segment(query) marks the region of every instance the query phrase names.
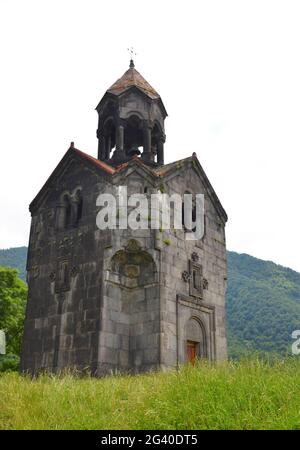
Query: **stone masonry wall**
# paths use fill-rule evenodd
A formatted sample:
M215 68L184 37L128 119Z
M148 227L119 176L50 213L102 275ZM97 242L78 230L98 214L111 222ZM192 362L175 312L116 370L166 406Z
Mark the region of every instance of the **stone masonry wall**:
M41 370L57 371L69 367L89 370L98 375L119 371L140 372L178 366L187 361L186 340L199 340L199 355L215 361L227 358L225 323L226 253L224 224L219 216L199 174L192 165L161 180L157 180L139 169L129 168L109 181L105 176L92 171L74 160L56 181L38 209L33 213L27 265L29 290L22 354L22 370L35 373ZM168 194L189 192L205 194L205 237L199 241L187 241L183 230L99 230L96 225L96 216L99 209L96 205L96 198L100 192L115 192L119 185L128 185L128 193L156 193L162 184ZM81 189L83 200L82 218L77 226L66 230L57 230L57 212L62 193L73 192L77 187ZM202 295L195 295L191 283L191 272L194 266L200 269Z

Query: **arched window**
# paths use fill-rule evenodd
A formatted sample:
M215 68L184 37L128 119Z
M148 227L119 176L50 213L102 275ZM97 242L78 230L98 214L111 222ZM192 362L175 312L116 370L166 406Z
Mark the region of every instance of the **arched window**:
M116 143L116 138L115 140L116 135L116 131L114 123L113 118L110 117L105 123L104 126L104 159L107 160L109 159L112 151L115 147Z
M70 226L71 222L71 214L72 216L71 206L70 195L66 193L61 197L61 199L57 207L56 213L57 221L56 223L59 230L63 230L68 228Z
M61 230L66 230L78 226L79 223L82 216L83 204L82 194L81 189L77 189L73 195L66 193L61 197L61 200L57 208L57 228Z
M195 232L196 230L196 226L193 227L192 230L188 230L185 225L185 214L184 201L183 199L182 208L182 222L183 230ZM195 200L193 197L192 204L192 222L195 222L196 220L196 205ZM187 194L192 195L192 193L188 191L185 191L184 194Z
M82 211L83 203L81 189L78 189L75 193L72 203L73 203L73 215L74 213L73 222L73 226L77 226L82 216Z
M124 141L124 145L125 151L127 156L131 157L135 155L140 155L142 150L143 144L143 121L137 115L133 114L129 118L127 122L125 133Z
M71 203L70 196L66 194L64 197L65 211L65 221L64 228L69 228L71 224L72 220L71 219L72 214L71 207Z

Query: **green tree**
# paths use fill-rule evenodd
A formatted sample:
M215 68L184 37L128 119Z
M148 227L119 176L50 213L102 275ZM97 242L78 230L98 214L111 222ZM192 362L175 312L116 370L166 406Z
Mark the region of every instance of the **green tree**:
M5 267L0 267L0 329L5 331L6 337L6 343L7 345L6 350L8 355L20 355L24 320L27 295L27 285L19 278L17 270Z

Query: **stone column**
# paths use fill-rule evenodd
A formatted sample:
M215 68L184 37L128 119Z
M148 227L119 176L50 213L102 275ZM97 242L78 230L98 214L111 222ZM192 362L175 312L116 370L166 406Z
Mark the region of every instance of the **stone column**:
M142 158L147 161L151 161L153 158L153 156L151 152L151 128L147 125L145 125L143 132L143 149Z
M98 128L97 132L98 144L98 159L101 160L105 159L105 139L103 134Z
M113 160L116 162L120 162L124 160L125 159L124 146L124 126L120 124L119 124L116 129L116 148L113 155Z
M157 163L161 165L165 164L164 163L164 140L162 136L158 141L157 144Z
M77 192L75 196L71 199L71 226L75 227L75 225L76 227L81 216L82 204L82 200L81 193L79 192Z
M124 126L122 125L118 125L118 126L116 129L116 151L121 154L124 150Z
M110 157L111 147L111 135L107 135L105 139L105 158L107 161Z

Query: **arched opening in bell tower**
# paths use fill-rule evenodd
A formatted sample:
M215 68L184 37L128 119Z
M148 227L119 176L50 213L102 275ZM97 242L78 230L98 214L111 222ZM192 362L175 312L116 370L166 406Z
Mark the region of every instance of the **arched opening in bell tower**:
M104 133L104 157L105 161L110 159L112 150L115 148L116 144L116 129L114 123L114 121L112 117L110 117L105 121L104 126L104 130L103 135Z
M140 156L144 163L154 166L164 164L163 145L165 140L164 127L164 121L167 115L164 105L159 95L134 67L133 61L131 61L129 69L108 89L96 108L99 115L97 135L99 141L98 146L98 159L102 160L116 166L128 161L133 157Z
M139 118L136 114L132 114L127 121L124 136L124 149L127 157L131 157L135 155L139 155L142 153L143 149L144 142L143 137L143 123L140 117Z

